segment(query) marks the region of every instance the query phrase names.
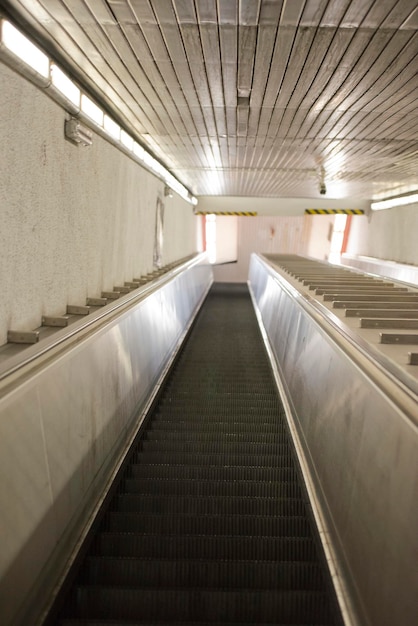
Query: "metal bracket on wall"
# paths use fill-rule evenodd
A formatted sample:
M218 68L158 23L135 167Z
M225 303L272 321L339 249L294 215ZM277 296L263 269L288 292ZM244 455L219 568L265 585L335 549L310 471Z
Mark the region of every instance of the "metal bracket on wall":
M8 343L31 344L37 343L39 340L39 331L15 331L9 330L7 334L7 339Z

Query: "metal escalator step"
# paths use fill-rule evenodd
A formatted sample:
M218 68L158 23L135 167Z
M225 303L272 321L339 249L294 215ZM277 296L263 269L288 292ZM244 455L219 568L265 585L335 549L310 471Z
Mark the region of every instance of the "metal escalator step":
M182 431L178 432L174 431L164 432L166 431L157 431L149 429L145 435L144 441L177 441L194 444L192 442L211 443L221 442L222 444L235 443L287 443L287 434L283 432L281 433L265 433L257 431L240 433L226 432L221 433L217 432L202 432L197 429L186 432Z
M261 483L258 481L238 481L184 480L170 479L126 479L125 484L125 489L127 493L135 493L161 495L168 495L213 496L217 495L232 496L269 497L297 497L300 493L300 487L298 481L288 482L267 482Z
M258 537L189 535L189 536L143 534L135 533L119 533L103 532L98 535L95 554L105 556L138 557L143 558L190 559L262 561L303 561L314 562L316 558L316 549L313 541L308 538Z
M109 512L106 517L104 524L108 532L133 532L140 533L190 535L235 535L252 537L256 535L276 537L311 537L310 526L306 517L301 516L289 517L260 516L256 517L235 515L229 516L222 515L208 516L146 515L138 513Z
M254 387L255 395L259 397L265 395L277 401L270 368L267 372L264 368L265 360L264 354L262 360L256 358L253 364L254 354L249 354L248 358L241 355L241 361L234 355L232 363L223 353L221 361L218 357L229 348L224 346L221 350L217 349L217 354L211 354L205 350L204 355L201 351L192 364L186 365L185 360L180 364L180 368L176 368L164 388L167 395L180 393L194 395L199 395L199 388L210 389L217 387L224 393L230 392L231 388L237 389L244 395L250 395L249 386ZM199 380L198 387L189 383ZM241 364L246 359L246 367L242 369ZM199 379L199 373L204 372L204 377ZM216 370L213 366L214 361L217 365Z
M217 421L213 419L205 421L201 420L172 420L160 418L154 418L149 426L149 432L155 433L170 432L193 432L210 433L214 432L219 433L222 437L222 433L253 433L255 429L265 434L272 433L287 433L286 424L257 421L256 426L254 422L246 421L237 421L233 422L227 421Z
M157 451L164 455L164 451L183 452L193 452L207 454L213 452L236 453L256 455L271 454L277 454L284 450L288 449L288 443L263 443L241 442L232 442L221 440L210 442L204 442L200 441L189 443L189 442L165 440L166 441L152 441L146 439L141 441L139 448L144 451Z
M225 397L218 393L212 391L206 394L201 392L199 397L193 398L186 394L178 396L163 397L160 403L160 411L165 412L174 409L184 411L191 413L196 411L200 414L220 413L225 412L226 407L230 411L235 409L238 413L243 411L245 415L258 413L262 415L273 415L279 413L279 407L276 401L267 399L257 398L251 393L247 398L240 395Z
M273 481L279 482L282 481L288 482L299 479L296 471L292 466L280 467L234 466L212 466L192 465L188 464L186 465L178 465L175 469L175 475L176 479L207 480L244 480L268 482ZM132 478L139 479L149 478L164 479L172 478L174 474L173 464L142 464L131 465L129 473Z
M162 622L158 620L149 621L149 620L139 622L139 621L132 622L132 621L109 620L84 619L65 619L60 621L60 626L167 626L167 621ZM269 624L257 622L244 622L239 623L235 621L234 622L218 621L192 621L182 622L170 620L169 624L172 626L272 626L271 621ZM295 626L294 624L284 623L280 623L274 622L275 626ZM299 622L297 626L313 626L310 624L301 624ZM325 624L318 624L314 626L329 626Z
M169 410L162 411L155 415L153 420L157 425L160 420L173 423L182 422L190 423L191 428L195 425L208 424L219 422L226 424L233 423L248 424L254 427L254 424L260 424L260 428L268 424L274 427L278 427L282 422L281 418L277 416L276 411L261 411L257 409L246 411L235 411L231 415L232 411L223 407L223 410L210 410L209 407L203 408L194 408L176 407L174 406Z
M219 369L217 381L210 381L205 371L204 360L197 364L194 372L188 372L189 380L183 390L177 383L177 379L174 375L172 384L167 384L164 389L164 395L161 399L160 406L165 407L176 399L183 403L199 404L203 394L209 398L214 405L230 401L240 404L248 403L252 406L264 407L274 407L279 411L281 406L270 380L264 388L252 381L241 384L242 363L236 365L233 377L227 381L225 377L225 370ZM210 362L207 354L204 359L209 363L209 367L214 368Z
M306 622L312 625L331 621L332 617L326 594L320 592L256 590L217 590L195 589L190 590L178 589L166 589L150 590L146 588L136 589L125 589L110 587L78 587L77 592L78 615L84 617L151 620L202 620L251 621L276 623L290 621L294 623Z
M176 466L180 464L189 465L251 466L257 465L261 467L275 467L288 466L291 459L290 446L287 450L284 445L285 448L275 454L258 454L255 459L253 455L223 452L201 453L193 452L190 448L186 451L165 451L161 453L157 450L137 453L133 459L134 463L154 464L163 462Z
M266 378L266 374L257 370L247 371L245 376L242 370L239 376L235 370L232 376L227 376L227 369L223 371L219 370L218 374L216 378L208 376L206 372L205 377L199 381L199 386L193 387L190 384L194 377L186 374L182 378L177 374L173 382L165 387L165 393L171 397L179 397L183 396L196 398L198 390L202 389L212 393L215 391L222 397L226 397L230 395L232 390L234 394L240 394L241 397L264 397L279 406L272 387L271 380ZM196 364L199 370L204 370L204 366L201 364ZM255 390L252 394L250 390Z
M243 566L242 561L160 560L152 560L129 558L99 557L89 557L86 564L85 583L91 585L134 587L150 587L154 586L171 587L201 587L226 589L241 588L250 589L313 590L322 591L324 583L321 569L317 564L309 562L256 562Z
M119 511L132 512L154 513L170 515L221 515L276 516L284 515L297 516L305 514L305 505L302 498L274 498L215 496L204 497L196 496L158 496L154 494L125 494L117 495L115 505Z

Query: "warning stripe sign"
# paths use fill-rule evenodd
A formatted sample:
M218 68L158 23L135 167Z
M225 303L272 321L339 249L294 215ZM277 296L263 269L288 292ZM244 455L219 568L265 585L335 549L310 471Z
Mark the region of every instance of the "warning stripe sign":
M305 214L316 215L344 214L345 215L364 215L364 210L356 209L305 209Z
M195 215L207 215L228 216L256 216L259 214L256 212L219 212L211 211L203 212L198 211L200 212L195 212Z

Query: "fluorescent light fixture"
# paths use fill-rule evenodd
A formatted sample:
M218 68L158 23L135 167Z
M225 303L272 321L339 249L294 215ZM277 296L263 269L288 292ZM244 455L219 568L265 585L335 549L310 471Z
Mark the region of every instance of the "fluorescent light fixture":
M390 198L386 200L371 203L371 210L381 210L411 204L418 202L418 193L408 195Z
M9 22L4 19L2 31L2 41L6 48L19 58L26 64L39 74L45 78L49 78L49 58L44 53Z
M79 120L75 118L71 118L65 122L65 136L73 143L77 145L88 146L92 144L92 140L93 134L91 130L81 124Z
M190 200L192 204L192 205L196 206L198 203L198 201L196 197L192 196L190 196Z
M136 141L134 141L133 150L134 153L137 158L141 160L144 160L145 155L145 151L143 147L139 145Z
M151 168L153 168L156 161L149 153L144 150L144 154L143 159L145 164Z
M93 121L100 126L103 126L103 119L104 115L102 110L89 98L84 94L82 94L81 99L81 110Z
M51 64L51 77L53 86L62 94L72 103L77 107L80 107L80 100L81 94L80 90L67 75L63 73L61 69L55 64Z
M134 141L132 137L125 131L121 129L121 142L125 147L131 151L133 150L134 146Z
M105 114L104 117L104 129L109 135L118 140L120 140L120 131L121 131L120 127L112 118Z
M155 172L160 175L163 175L163 168L161 164L155 159L153 159L152 164L151 166L154 171Z

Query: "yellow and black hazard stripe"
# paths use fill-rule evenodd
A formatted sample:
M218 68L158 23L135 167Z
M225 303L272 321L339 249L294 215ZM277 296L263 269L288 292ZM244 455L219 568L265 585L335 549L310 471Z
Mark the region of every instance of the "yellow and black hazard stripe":
M364 210L358 209L305 209L305 214L316 215L331 215L335 214L354 215L364 215Z
M194 213L196 214L194 215L206 215L227 216L256 216L259 214L256 212L237 212L239 211L231 212L230 212L208 211L199 211Z

